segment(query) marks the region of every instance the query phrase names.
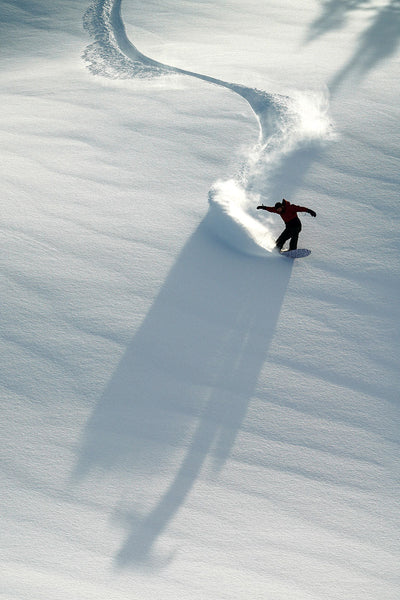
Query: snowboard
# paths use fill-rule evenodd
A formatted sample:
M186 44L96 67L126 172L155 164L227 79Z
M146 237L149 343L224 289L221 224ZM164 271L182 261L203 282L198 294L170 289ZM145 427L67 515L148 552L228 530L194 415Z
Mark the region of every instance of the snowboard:
M308 249L297 249L293 250L281 251L281 255L290 258L294 259L295 258L299 258L309 256L312 252Z

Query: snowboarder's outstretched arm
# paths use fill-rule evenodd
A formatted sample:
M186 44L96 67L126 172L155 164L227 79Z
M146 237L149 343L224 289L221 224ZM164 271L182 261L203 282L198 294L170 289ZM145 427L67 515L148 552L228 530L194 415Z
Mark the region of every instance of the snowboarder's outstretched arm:
M306 212L312 216L316 218L316 212L311 209L304 207L295 205L291 205L290 203L283 199L282 203L279 202L273 207L266 206L262 204L257 207L258 211L260 209L268 211L268 212L281 214L287 207L290 207L291 212L297 213L298 212Z
M278 212L276 208L274 207L268 207L264 205L261 205L257 206L257 209L260 209L265 210L269 212L277 213Z
M295 212L305 212L309 214L313 217L316 217L316 212L311 209L305 207L294 205L291 206L297 211Z

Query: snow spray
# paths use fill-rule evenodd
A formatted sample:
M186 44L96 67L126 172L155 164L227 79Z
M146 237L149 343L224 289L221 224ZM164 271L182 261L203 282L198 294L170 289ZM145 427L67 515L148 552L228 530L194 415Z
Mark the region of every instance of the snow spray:
M129 40L121 16L121 0L93 0L84 16L84 26L94 40L83 53L83 57L91 73L114 79L153 78L173 74L190 76L228 89L244 98L252 108L259 125L258 142L247 152L239 172L229 180L215 182L209 192L210 215L209 224L217 235L239 251L257 255L272 252L276 235L274 220L264 215L261 223L255 209L260 202L274 204L277 200L275 192L285 195L292 174L287 158L295 152L330 140L333 136L333 127L329 117L329 98L327 92L292 92L288 95L271 94L261 90L232 83L158 62L142 54Z

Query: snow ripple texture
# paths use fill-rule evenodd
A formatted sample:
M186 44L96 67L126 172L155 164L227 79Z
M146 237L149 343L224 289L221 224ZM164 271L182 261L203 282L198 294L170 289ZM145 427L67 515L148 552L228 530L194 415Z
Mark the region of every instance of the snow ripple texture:
M282 163L293 153L304 147L315 147L334 138L334 129L329 116L329 102L327 92L295 92L289 96L279 95L214 78L209 76L160 63L142 54L128 39L121 15L121 0L93 0L83 18L84 27L94 40L84 51L83 58L89 70L95 75L114 79L153 78L168 75L183 75L193 77L228 89L245 99L250 106L258 122L259 132L257 143L248 152L238 173L228 180L214 182L209 193L210 217L209 222L215 234L236 250L254 255L265 255L273 250L275 235L271 221L259 218L254 209L258 203L275 203L277 196L271 182L275 173L282 169Z

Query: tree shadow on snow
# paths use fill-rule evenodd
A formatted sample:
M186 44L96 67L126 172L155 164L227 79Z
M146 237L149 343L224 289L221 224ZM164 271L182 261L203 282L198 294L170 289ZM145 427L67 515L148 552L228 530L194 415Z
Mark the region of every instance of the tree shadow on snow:
M321 0L322 11L318 18L314 20L309 29L306 41L310 42L327 33L343 28L350 18L352 12L363 10L371 10L371 0Z
M358 46L350 59L335 75L329 85L332 95L345 80L351 80L352 86L360 80L369 72L396 52L400 41L400 0L389 0L385 5L378 8L369 0L327 0L321 3L323 8L321 15L311 24L306 41L310 42L327 33L344 27L352 14L361 10L371 13L370 25L361 33L358 42Z
M147 514L128 516L124 522L127 529L126 538L115 559L116 567L140 565L154 566L157 561L153 547L185 501L197 479L207 458L211 459L215 477L231 453L256 387L259 374L272 340L291 273L292 261L276 256L257 258L225 247L211 232L210 212L186 244L143 323L122 358L86 426L74 477L75 481L83 480L91 471L123 470L134 481L138 473L157 480L160 473L170 481L167 489L141 503L150 506ZM177 457L182 454L184 448L186 453L178 466Z
M369 27L362 34L359 40L358 47L346 65L338 72L329 85L332 93L346 80L351 80L352 85L363 78L370 71L386 60L396 52L400 41L400 0L391 0L387 5L377 12Z

